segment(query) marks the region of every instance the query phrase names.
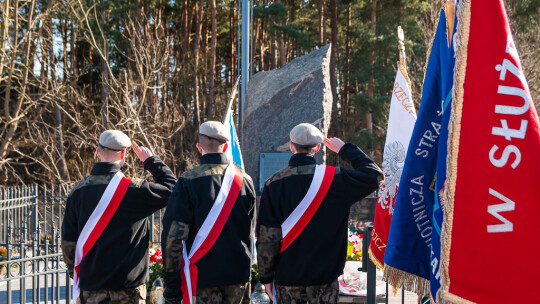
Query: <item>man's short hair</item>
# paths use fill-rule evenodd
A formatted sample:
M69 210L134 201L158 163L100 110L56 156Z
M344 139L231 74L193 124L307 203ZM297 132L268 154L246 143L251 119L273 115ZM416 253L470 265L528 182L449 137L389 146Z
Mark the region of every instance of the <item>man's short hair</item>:
M103 158L104 155L105 157L110 156L115 156L119 154L122 150L121 151L117 151L109 149L100 145L98 145L98 150L100 154Z
M315 150L317 146L305 146L297 144L293 142L292 144L294 147L297 153L304 153L315 154Z
M212 153L221 152L221 151L220 147L226 143L204 135L199 134L199 143L204 151Z

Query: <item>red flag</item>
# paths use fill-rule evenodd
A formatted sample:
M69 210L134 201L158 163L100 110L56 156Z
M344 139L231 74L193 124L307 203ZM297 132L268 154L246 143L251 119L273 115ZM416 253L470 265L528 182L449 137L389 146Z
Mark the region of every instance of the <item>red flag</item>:
M385 176L384 184L380 188L376 207L373 231L368 252L371 260L382 270L384 266L384 256L390 228L397 192L406 155L416 119L416 113L409 87L410 82L403 63L398 63L398 69L392 93L387 132L386 140L383 157L382 169Z
M456 57L452 116L449 127L447 183L444 195L445 211L442 240L443 298L458 303L507 303L530 302L530 291L537 290L538 274L540 270L540 244L537 240L540 229L540 188L537 183L540 170L540 135L538 118L509 25L503 0L468 0L459 2L456 44Z

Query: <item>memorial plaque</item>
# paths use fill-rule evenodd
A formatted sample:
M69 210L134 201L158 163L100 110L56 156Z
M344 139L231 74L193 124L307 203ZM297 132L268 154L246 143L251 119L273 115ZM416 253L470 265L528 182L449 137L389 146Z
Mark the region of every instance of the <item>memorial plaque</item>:
M259 195L262 193L266 180L275 173L287 166L290 158L294 153L260 153L260 168L259 173L260 171L259 186Z

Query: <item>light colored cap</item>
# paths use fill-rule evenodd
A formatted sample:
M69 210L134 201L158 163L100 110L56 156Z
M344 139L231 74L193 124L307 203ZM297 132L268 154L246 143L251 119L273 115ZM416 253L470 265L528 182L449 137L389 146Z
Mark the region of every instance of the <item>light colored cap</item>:
M199 132L199 134L225 143L225 142L230 141L230 134L222 123L217 121L207 121L200 125Z
M124 133L120 131L116 130L108 130L101 133L99 140L99 145L104 148L115 151L120 151L125 149L131 146L131 141L129 137Z
M293 128L290 133L290 138L292 143L302 146L307 147L313 147L323 142L324 137L320 130L311 124L307 123L301 123Z

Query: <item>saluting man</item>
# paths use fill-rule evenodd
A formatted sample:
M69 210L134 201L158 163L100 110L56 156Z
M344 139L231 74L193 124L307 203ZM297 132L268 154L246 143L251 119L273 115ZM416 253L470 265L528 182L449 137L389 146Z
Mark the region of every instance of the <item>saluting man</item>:
M96 151L101 161L94 165L90 174L75 185L67 199L62 228L62 249L65 262L74 281L73 302L75 304L78 295L81 303L95 304L112 303L146 303L146 289L145 284L148 279L149 216L166 205L176 181L174 174L157 156L153 156L150 150L131 142L127 135L117 130L107 130L100 135L99 144ZM124 163L126 150L130 145L146 169L153 175L154 183L141 179L126 177L121 173L121 168Z
M257 246L260 283L265 284L270 295L277 297L277 303L337 303L339 292L337 278L342 274L345 263L347 244L347 224L351 205L378 189L384 179L383 174L374 162L356 146L336 138L326 139L314 125L303 123L294 127L290 133L290 149L294 153L289 162L289 166L277 172L266 181L261 199L257 230L258 234ZM317 164L313 155L319 151L322 142L331 150L339 154L341 158L351 164L354 170Z
M239 304L242 300L250 274L251 249L250 244L251 222L254 216L255 193L253 183L249 175L243 172L227 159L224 153L231 136L222 123L215 121L207 121L200 126L197 148L201 155L200 166L186 172L179 178L171 196L163 220L164 228L162 235L165 288L164 296L167 303L178 303L182 298L184 304L219 303Z

